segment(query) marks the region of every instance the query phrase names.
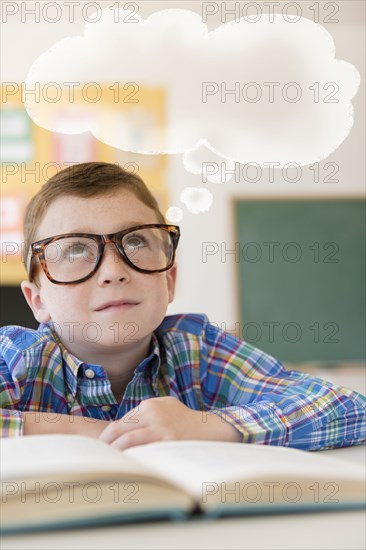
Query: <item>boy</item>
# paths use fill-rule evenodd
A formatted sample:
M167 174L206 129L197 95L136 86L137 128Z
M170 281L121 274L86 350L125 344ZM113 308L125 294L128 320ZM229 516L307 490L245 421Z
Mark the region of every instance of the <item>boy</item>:
M160 440L185 439L204 439L290 446L310 450L361 444L365 439L365 398L358 393L296 371L286 371L277 360L209 324L206 316L197 314L165 316L168 304L173 300L177 269L174 259L179 237L179 228L165 223L156 201L140 178L113 164L90 162L67 168L51 178L33 198L26 211L24 232L26 253L24 258L29 280L21 282L22 291L39 324L38 331L16 326L2 327L0 350L2 436L16 436L41 433L76 433L98 438L121 449Z

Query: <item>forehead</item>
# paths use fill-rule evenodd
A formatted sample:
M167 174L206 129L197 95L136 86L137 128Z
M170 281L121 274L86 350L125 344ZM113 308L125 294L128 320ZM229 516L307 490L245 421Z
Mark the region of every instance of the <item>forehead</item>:
M156 213L142 202L132 193L128 191L123 190L104 195L86 198L70 196L59 197L51 203L37 230L37 240L59 234L73 232L100 233L112 233L134 225L152 223L158 223Z

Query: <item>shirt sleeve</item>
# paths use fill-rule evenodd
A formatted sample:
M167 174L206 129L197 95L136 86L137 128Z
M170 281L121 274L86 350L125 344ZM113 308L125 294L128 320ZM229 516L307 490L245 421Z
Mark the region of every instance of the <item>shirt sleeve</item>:
M247 343L238 339L226 332L221 331L212 324L207 324L202 334L202 346L203 354L200 371L202 395L207 411L220 416L222 420L230 423L241 433L243 442L294 447L305 450L316 450L362 444L366 439L366 398L357 392L344 387L338 387L327 381L295 370L286 370L279 361Z
M18 410L18 404L20 400L22 392L22 382L24 379L24 365L22 355L10 339L2 336L0 338L0 437L15 437L23 435L24 420L22 412ZM11 357L11 361L7 361L7 357Z

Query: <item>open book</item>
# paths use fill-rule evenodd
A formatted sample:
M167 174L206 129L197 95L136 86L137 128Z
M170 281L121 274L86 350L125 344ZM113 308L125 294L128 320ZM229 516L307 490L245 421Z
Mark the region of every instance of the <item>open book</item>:
M160 442L133 447L122 452L96 439L73 435L38 435L1 440L1 484L2 502L1 527L6 533L27 530L102 524L117 522L160 519L184 519L199 514L209 517L238 514L276 513L315 510L331 510L363 507L365 498L365 472L361 465L352 464L316 453L281 447L250 444L206 441L184 441Z

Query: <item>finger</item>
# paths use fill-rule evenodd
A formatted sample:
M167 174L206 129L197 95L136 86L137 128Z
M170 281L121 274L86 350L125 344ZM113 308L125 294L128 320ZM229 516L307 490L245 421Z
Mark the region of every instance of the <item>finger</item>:
M146 423L144 423L141 416L136 416L135 414L131 414L135 410L133 410L122 418L113 422L110 422L106 428L100 433L99 439L109 444L113 441L118 437L123 434L143 427L146 427Z
M124 450L130 447L146 444L162 440L163 435L161 431L157 430L152 427L146 427L144 428L136 429L123 434L112 442L111 446L116 448L120 450Z
M126 425L120 420L110 423L99 435L99 439L104 442L110 444L116 439L122 435L129 432L137 429L137 425Z

